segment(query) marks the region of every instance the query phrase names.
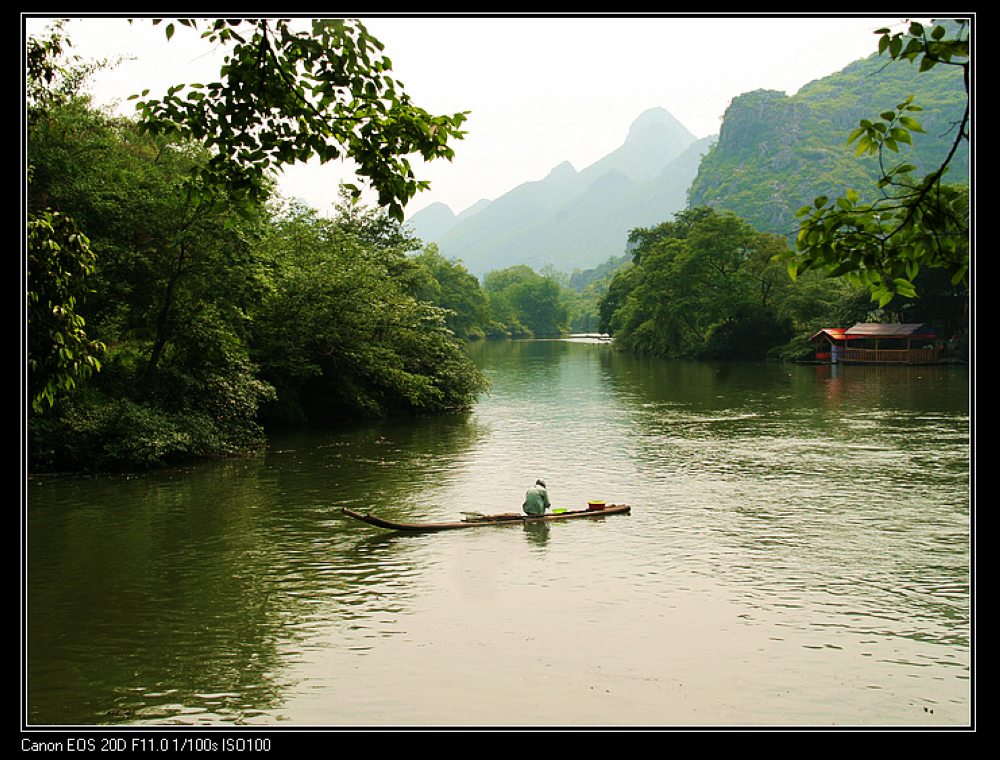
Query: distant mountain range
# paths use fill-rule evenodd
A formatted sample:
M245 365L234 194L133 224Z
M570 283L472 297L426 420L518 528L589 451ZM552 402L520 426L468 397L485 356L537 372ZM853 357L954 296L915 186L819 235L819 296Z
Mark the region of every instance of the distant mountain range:
M875 118L912 94L925 110L917 114L927 132L914 135L914 148L899 156L926 172L941 162L966 101L959 71L941 66L922 73L908 62L890 63L875 54L807 85L794 95L764 89L735 97L726 112L719 135L698 140L665 109L652 109L637 117L622 147L580 172L567 162L556 166L543 180L525 183L493 201L481 201L457 216L444 204L435 204L415 214L408 223L424 243L435 242L446 257L461 260L475 276L516 264L528 264L537 270L549 265L564 273L593 268L625 252L628 232L633 228L656 225L689 206L707 205L736 212L761 230L790 236L796 231L795 211L821 194L835 196L852 187L863 195L874 190L878 167L874 157L857 157L845 140L862 118ZM963 144L947 180L968 183L969 151Z
M624 143L616 150L580 172L567 162L555 166L544 179L522 184L493 201L481 201L457 216L445 204L434 204L413 215L407 223L424 243L436 243L444 256L460 260L476 276L516 264L526 264L540 270L548 264L563 272L594 267L624 252L629 229L660 223L687 206L687 190L696 175L700 160L715 138L697 139L666 110L659 108L644 112L634 122Z

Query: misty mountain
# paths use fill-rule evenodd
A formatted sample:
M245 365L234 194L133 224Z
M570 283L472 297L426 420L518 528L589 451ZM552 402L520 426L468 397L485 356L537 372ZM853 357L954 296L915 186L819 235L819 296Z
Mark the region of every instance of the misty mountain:
M538 270L550 264L560 271L591 268L624 251L629 229L659 223L686 206L686 192L695 176L700 158L709 148L712 138L698 140L664 108L646 111L635 120L624 143L618 149L579 172L568 161L557 165L541 180L524 183L491 202L481 202L457 217L444 204L435 204L415 214L407 223L423 241L437 243L443 256L462 260L471 273L479 275L516 264L526 264Z

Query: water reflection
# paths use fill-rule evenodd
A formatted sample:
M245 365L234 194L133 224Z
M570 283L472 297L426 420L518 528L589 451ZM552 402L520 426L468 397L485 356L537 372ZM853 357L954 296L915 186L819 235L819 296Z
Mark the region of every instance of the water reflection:
M654 363L611 354L605 364L606 378L618 388L614 398L625 399L636 434L633 455L644 472L655 472L662 491L683 504L670 510L706 574L737 585L745 602L762 609L787 608L809 609L815 627L836 626L862 636L870 633L870 620L893 621L892 635L966 646L969 641L969 451L966 372L956 367L844 367L834 374L829 367L741 364Z
M325 626L331 617L349 622L344 645L354 647L373 632L363 624L374 613L394 614L404 609L416 571L405 547L384 539L358 541L339 519L340 504L403 512L421 495L427 499L482 432L467 414L415 421L394 421L329 435L283 435L266 455L251 460L131 477L34 479L29 489L29 716L40 723L111 722L250 722L280 706L285 662L300 655L318 624Z
M550 539L551 531L551 526L545 522L528 522L523 524L523 532L531 544L537 547L543 548L547 545Z
M625 356L607 346L538 341L481 344L472 351L495 385L472 413L393 421L332 432L304 431L277 436L261 458L133 477L39 478L28 483L28 717L40 723L303 723L316 724L533 722L533 688L546 684L546 723L723 722L909 722L927 717L913 706L930 705L953 723L968 714L970 579L967 374L959 368L842 368L653 361ZM555 507L580 508L590 499L633 504L633 515L421 535L393 535L341 517L342 506L403 520L454 519L461 511L515 512L534 478L545 477ZM741 684L739 705L731 705L733 681Z

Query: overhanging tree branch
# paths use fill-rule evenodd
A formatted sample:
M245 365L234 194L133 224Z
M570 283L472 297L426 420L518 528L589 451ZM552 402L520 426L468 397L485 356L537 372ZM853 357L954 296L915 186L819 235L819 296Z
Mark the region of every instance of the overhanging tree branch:
M866 204L860 203L857 191L851 190L833 200L823 196L799 210L800 226L795 251L781 256L793 277L812 268L824 269L832 276L847 276L869 288L873 298L883 307L897 294L913 298L917 293L913 282L922 267L946 268L954 284L968 285L969 259L967 190L942 182L961 145L969 140L969 22L960 20L950 27L940 24L928 28L914 21L906 31L893 34L887 29L880 30L879 52L894 61L906 60L917 64L922 73L940 64L961 68L967 101L955 135L942 162L915 184L908 178L917 168L905 162L890 167L886 159L888 152L899 152L901 144L912 145L911 133L925 131L912 114L921 110L911 96L875 120L863 120L848 139L857 154L877 154L880 176L877 185L879 200Z

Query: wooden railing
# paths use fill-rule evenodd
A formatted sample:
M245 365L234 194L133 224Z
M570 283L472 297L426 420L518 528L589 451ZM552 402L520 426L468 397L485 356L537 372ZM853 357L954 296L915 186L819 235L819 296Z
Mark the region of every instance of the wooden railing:
M846 348L843 361L867 363L904 363L913 364L936 363L938 359L937 351L933 349L911 349L895 350Z

